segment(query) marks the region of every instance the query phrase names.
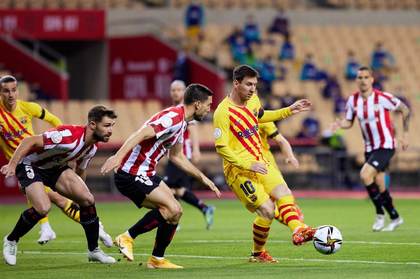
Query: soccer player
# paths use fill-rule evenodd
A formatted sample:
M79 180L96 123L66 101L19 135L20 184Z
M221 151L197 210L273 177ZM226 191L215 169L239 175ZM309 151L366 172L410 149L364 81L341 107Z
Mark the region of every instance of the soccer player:
M99 105L92 108L88 114L88 122L86 126L62 125L47 131L40 135L30 136L22 140L8 164L1 168L1 171L7 178L16 174L22 189L33 206L24 211L21 215L13 230L4 238L3 255L7 264L16 265L17 244L20 238L32 229L35 224L47 214L50 209L50 200L44 189L44 185L75 201L80 207L80 223L85 231L88 245L88 260L103 263L114 263L115 259L107 255L98 247L99 229L99 219L97 215L94 198L85 183L87 165L97 151L97 142L107 142L112 134L116 116L113 110L108 109L103 106ZM70 161L76 162L75 171L67 165Z
M213 92L201 84L191 84L186 88L183 105L168 108L155 114L138 130L129 137L115 155L111 156L102 167L102 173L106 173L112 170L118 170L114 177L115 183L119 191L133 201L138 208L144 207L152 209L135 224L124 233L116 237L115 242L124 256L130 261L134 261L133 250L134 239L139 235L157 228L155 243L152 255L147 262L147 268L184 268L164 258L164 254L173 237L182 213L182 208L167 185L156 174L156 165L161 158L169 152L169 159L181 169L201 182L215 192L217 197L220 197L220 193L214 183L210 180L187 159L183 153L183 135L187 127L188 122L194 120L201 121L209 111L212 101Z
M18 99L18 84L15 77L8 75L0 78L0 148L8 161L11 158L16 148L23 139L34 134L32 123L34 117L41 119L56 127L62 124L59 118L37 104L32 102L26 102ZM51 201L55 204L70 218L77 222L80 222L79 206L75 203L47 187L45 189ZM56 238L56 234L52 229L48 221L48 217L46 216L39 221L41 227L40 236L38 240L38 244L44 244ZM100 238L107 248L112 246L112 238L104 230L102 224L100 224Z
M238 198L250 212L256 212L257 216L253 223L253 250L249 261L274 263L279 262L271 256L265 248L271 224L274 217L281 222L287 225L292 231L292 242L296 245L300 245L312 239L315 231L300 220L291 191L287 186L276 166L267 159L262 152L261 139L258 133L259 127L259 122L264 123L283 119L299 112L309 110L311 105L309 101L304 99L296 102L289 107L283 109L271 111L264 111L256 94L256 88L258 80L258 72L250 66L240 65L233 70L233 88L229 95L219 104L214 114L214 131L216 151L223 157L223 165L226 182Z
M206 228L210 229L214 221L214 206L207 205L194 194L191 190L192 177L187 174L173 163L169 161L165 169L165 174L164 181L173 191L177 199L181 199L195 207L203 214L206 222ZM200 150L197 128L193 120L188 123L187 129L184 133L183 146L183 150L184 154L193 164L197 164L201 155ZM184 98L185 88L185 83L180 80L176 80L171 83L170 90L170 95L174 106L182 104Z
M393 204L392 198L385 184L385 173L395 152L396 145L396 141L390 115L390 111L395 111L401 113L403 126L403 132L401 140L402 149L406 150L408 146L408 136L410 113L409 108L402 102L391 94L374 89L372 85L374 81L371 69L367 67L360 67L357 73L356 82L358 87L358 91L351 95L347 101L345 118L337 121L333 124L333 129L341 128L348 129L352 127L355 116L359 119L360 128L361 128L365 146L365 162L360 172L361 179L374 205L377 214L374 223L372 227L373 231L393 231L403 223L403 219L398 213ZM388 212L391 221L385 228L385 219L383 207Z

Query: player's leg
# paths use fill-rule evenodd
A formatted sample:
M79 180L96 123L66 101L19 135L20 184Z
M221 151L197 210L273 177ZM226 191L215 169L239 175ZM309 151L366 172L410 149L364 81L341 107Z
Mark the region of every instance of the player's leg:
M159 232L156 237L156 241L155 248L164 251L166 247L162 248L166 244L161 241L169 231L169 236L162 241L169 245L173 232L176 228L182 213L182 209L179 203L174 197L172 192L159 177L152 177L136 176L120 171L114 175L116 187L122 194L132 200L138 208L144 207L152 209L142 217L137 223L132 226L124 233L116 237L115 242L119 248L121 253L130 261L134 260L133 249L134 239L138 236L157 228ZM156 265L161 264L161 267L174 268L178 267L165 260L157 261Z
M371 200L375 207L376 215L372 228L373 231L378 231L382 230L385 224L385 213L383 209L383 202L380 191L379 186L375 183L375 178L378 174L378 172L372 165L368 163L369 159L363 166L360 172L360 175L362 182L365 186L369 196Z
M171 242L176 231L180 219L182 215L182 208L178 201L170 194L172 193L168 186L162 181L161 181L158 187L149 194L147 195L143 204L150 207L152 205L158 208L161 216L165 219L160 222L157 229L154 248L152 252L152 256L148 259L147 266L149 268L183 268L182 266L176 265L164 258L165 251Z
M389 191L386 187L386 182L385 178L386 174L385 172L381 172L376 176L375 181L378 186L379 186L381 198L382 200L383 206L389 215L391 220L391 221L386 227L382 226L382 231L393 231L398 227L404 223L403 219L399 214L396 209L393 203L393 200Z
M48 215L45 216L45 217L41 219L38 223L40 226L40 230L39 232L40 236L37 241L39 244L43 245L56 238L56 234L50 225ZM47 194L51 189L45 186L45 190ZM33 206L32 205L27 199L27 201L29 208Z
M253 240L253 245L251 255L249 259L250 262L264 262L273 263L277 262L267 251L265 247L269 234L270 228L274 215L274 205L267 193L265 192L263 187L259 182L257 176L254 172L246 171L230 166L225 173L225 177L228 185L245 207L252 213L256 212L257 215L252 224Z
M53 203L62 210L65 215L76 222L80 224L80 208L78 204L67 198L54 191L48 191L48 195L52 203ZM107 247L112 247L113 243L112 238L105 230L101 222L99 222L99 238L103 243Z
M71 169L69 168L59 171L61 172L55 185L58 192L76 202L80 207L80 222L85 232L89 251L88 256L89 261L97 261L103 263L115 263L115 259L105 254L98 246L99 230L99 219L97 215L94 198L83 180Z
M20 217L11 233L4 238L3 253L4 258L7 264L12 265L16 265L17 244L20 238L24 236L28 232L37 224L39 220L43 218L48 212L50 208L50 202L46 193L45 194L43 183L38 181L34 182L30 184L26 180L26 183L22 185L25 189L26 195L28 199L31 203L32 207L23 211ZM34 177L31 175L32 179Z
M267 175L261 175L260 178L265 190L275 202L275 218L282 223L289 227L293 233L292 240L295 245L300 245L312 239L316 229L314 229L304 223L296 206L294 196L286 183L281 173L275 165L269 165L267 169Z

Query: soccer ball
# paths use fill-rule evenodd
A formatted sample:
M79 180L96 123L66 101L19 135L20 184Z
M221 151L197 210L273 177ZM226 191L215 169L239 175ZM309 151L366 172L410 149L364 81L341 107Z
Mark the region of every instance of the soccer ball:
M340 231L335 227L331 225L325 225L317 228L317 229L314 235L313 242L315 249L319 252L323 254L333 254L340 250L342 245L342 236Z

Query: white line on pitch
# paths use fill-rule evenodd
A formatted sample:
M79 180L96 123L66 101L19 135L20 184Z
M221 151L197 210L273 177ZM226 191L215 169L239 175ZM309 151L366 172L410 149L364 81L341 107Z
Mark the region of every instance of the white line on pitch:
M369 241L360 241L344 240L345 243L353 244L376 245L384 245L407 246L420 246L420 243L414 242L407 243L405 242L391 242ZM253 241L250 239L248 240L178 240L180 241L175 240L175 242L180 243L191 243L198 244L203 243L201 244L212 243L247 243ZM70 240L58 239L60 240L55 240L52 242L63 243L85 243L85 241L83 240ZM268 242L273 243L289 243L292 241L280 240L271 240ZM30 241L26 240L25 239L24 243Z
M330 258L328 259L318 259L296 258L277 258L281 261L289 261L312 262L326 262L330 263L332 262L337 263L360 264L397 265L411 265L420 266L420 262L399 262L377 261L353 260L335 260ZM191 258L196 259L207 259L224 260L228 259L239 260L247 260L247 257L237 257L215 256L188 255L171 254L167 254L168 257ZM72 255L86 255L86 253L78 252L57 252L35 251L30 251L26 250L21 252L24 254L49 255L61 255L65 256ZM140 256L150 256L150 254L136 253L133 255ZM121 254L115 253L107 253L114 256L117 256Z

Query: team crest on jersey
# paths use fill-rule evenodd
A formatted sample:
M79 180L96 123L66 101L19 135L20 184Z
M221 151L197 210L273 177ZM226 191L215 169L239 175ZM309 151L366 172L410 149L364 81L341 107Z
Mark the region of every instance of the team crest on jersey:
M377 104L375 104L374 107L374 111L376 112L380 110L380 106Z
M258 113L257 109L254 109L253 112L254 116L257 117L258 117Z
M222 133L221 129L219 128L215 128L214 133L214 138L217 139L221 137Z
M52 142L55 144L59 144L62 140L62 138L63 138L61 133L58 131L54 131L56 132L51 133L50 137Z
M25 116L20 119L21 124L26 124L28 121L27 117Z

